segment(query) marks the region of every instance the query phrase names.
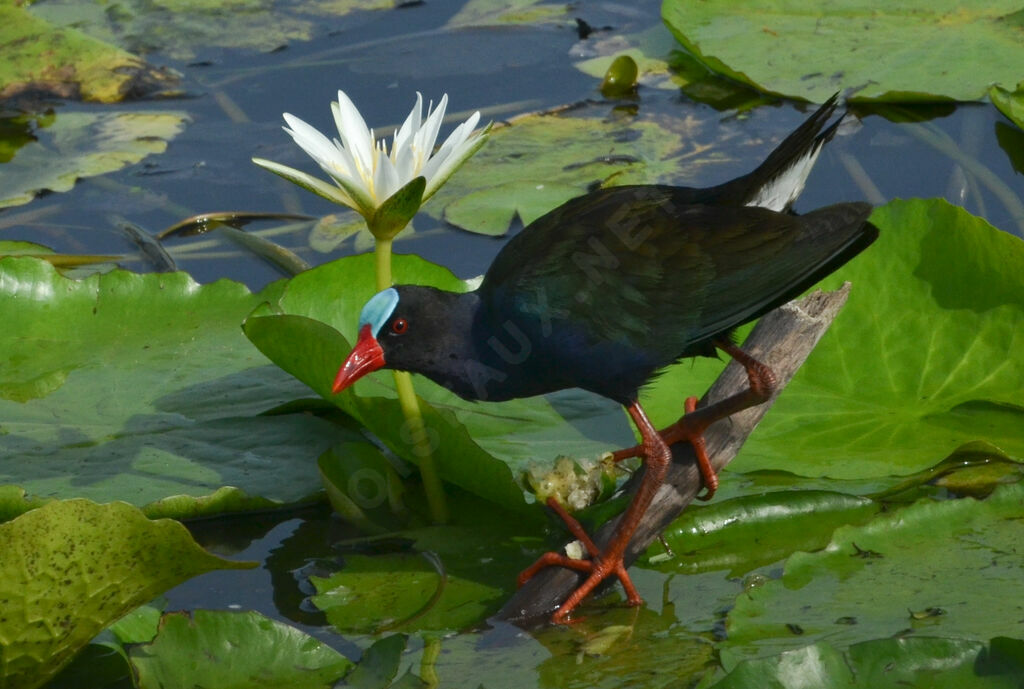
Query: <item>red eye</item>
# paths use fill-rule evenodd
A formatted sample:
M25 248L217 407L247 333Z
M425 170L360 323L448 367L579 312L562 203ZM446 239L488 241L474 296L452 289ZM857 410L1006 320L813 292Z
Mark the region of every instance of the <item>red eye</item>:
M398 318L393 322L391 327L393 332L400 335L405 333L407 331L408 325L407 321L403 318Z

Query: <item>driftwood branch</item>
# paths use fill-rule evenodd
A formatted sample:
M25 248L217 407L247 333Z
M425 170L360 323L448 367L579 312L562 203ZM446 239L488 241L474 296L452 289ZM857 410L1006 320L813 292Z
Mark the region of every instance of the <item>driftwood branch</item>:
M773 369L777 376L778 386L770 401L739 413L710 427L705 434L708 455L717 472L728 464L806 359L845 303L849 292L849 283L834 292L816 292L802 299L789 303L762 317L742 346L749 353ZM625 554L626 565L630 565L685 508L703 487L691 444L684 442L672 446L673 462L665 481L637 529ZM544 621L581 582L580 575L568 569L552 567L541 572L519 589L497 614L496 619L527 625ZM731 361L700 402L701 407L746 389L748 383L743 366ZM595 540L602 549L611 538L618 523L618 517L603 525L595 535ZM638 476L634 476L627 490L636 484Z

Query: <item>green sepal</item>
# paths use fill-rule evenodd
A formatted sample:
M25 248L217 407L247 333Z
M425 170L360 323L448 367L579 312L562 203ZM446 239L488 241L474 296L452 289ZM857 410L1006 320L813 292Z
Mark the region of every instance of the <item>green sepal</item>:
M385 200L367 221L370 231L379 240L386 240L391 239L404 229L418 211L421 205L426 184L426 177L420 176L415 178Z

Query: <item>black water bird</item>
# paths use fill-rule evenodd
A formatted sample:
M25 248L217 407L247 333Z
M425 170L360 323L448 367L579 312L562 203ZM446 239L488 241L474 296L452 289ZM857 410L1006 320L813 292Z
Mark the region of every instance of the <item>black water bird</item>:
M775 385L772 371L731 343L731 331L795 297L853 257L876 239L877 231L867 220L872 208L866 203L840 203L799 216L786 212L799 193L818 152L834 133L839 122L822 131L835 108L834 97L788 137L754 173L706 190L656 185L611 187L570 200L529 225L503 247L476 290L459 294L422 286L402 285L381 291L366 303L360 316L358 341L333 383L336 394L370 371L385 367L423 374L468 400L500 401L578 387L623 403L640 432L642 445L615 453L617 459L641 454L647 471L610 544L601 552L572 517L553 501L549 502L587 547L592 559L580 561L550 552L522 574L520 582L552 563L590 575L556 612L552 621L565 622L570 611L604 579L613 574L623 582L630 604L642 603L625 570L623 552L672 461L669 445L685 438L693 443L709 498L718 482L704 449L702 434L711 423L767 399ZM638 402L639 391L659 370L685 357L716 355L716 348L726 351L746 367L751 389L695 412L695 398L687 399L685 416L667 429L656 431Z

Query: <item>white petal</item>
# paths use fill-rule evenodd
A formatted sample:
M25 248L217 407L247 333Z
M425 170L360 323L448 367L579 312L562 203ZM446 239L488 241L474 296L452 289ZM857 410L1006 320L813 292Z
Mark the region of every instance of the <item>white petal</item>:
M487 140L490 127L471 136L460 145L443 158L437 158L441 161L439 165L432 166L433 158L428 164L431 168L429 177L424 173L427 178L427 185L424 192L422 202L426 202L468 158L472 156Z
M377 161L377 165L374 178L374 196L378 207L396 191L400 188L399 178L394 163L386 156L380 155Z
M422 110L422 97L421 93L417 92L416 103L400 129L396 132L392 148L392 159L395 160L400 156L402 150L408 146L416 132L418 132L421 126Z
M445 165L449 158L460 155L462 148L468 146L474 128L479 119L480 114L476 113L465 122L461 124L454 130L422 169L421 173L427 178L429 187L431 178L439 168Z
M289 127L283 128L303 150L318 163L322 166L335 160L337 150L330 140L315 128L302 120L286 112L283 116Z
M254 163L284 178L329 200L358 210L357 205L345 191L298 170L265 159L253 158Z
M406 184L418 175L418 168L423 166L417 164L418 160L417 152L411 146L407 146L393 153L395 167L399 180L402 185Z
M436 110L432 112L424 123L422 127L417 133L413 144L422 157L422 160L426 161L432 153L439 130L443 119L447 104L447 94L444 94Z
M458 155L459 149L466 145L476 126L480 118L479 112L475 112L469 119L461 124L451 133L440 147L434 157L445 158L452 155Z
M350 152L358 167L357 172L369 180L372 173L373 142L371 133L358 110L344 92L339 90L337 102L331 104L342 145Z

